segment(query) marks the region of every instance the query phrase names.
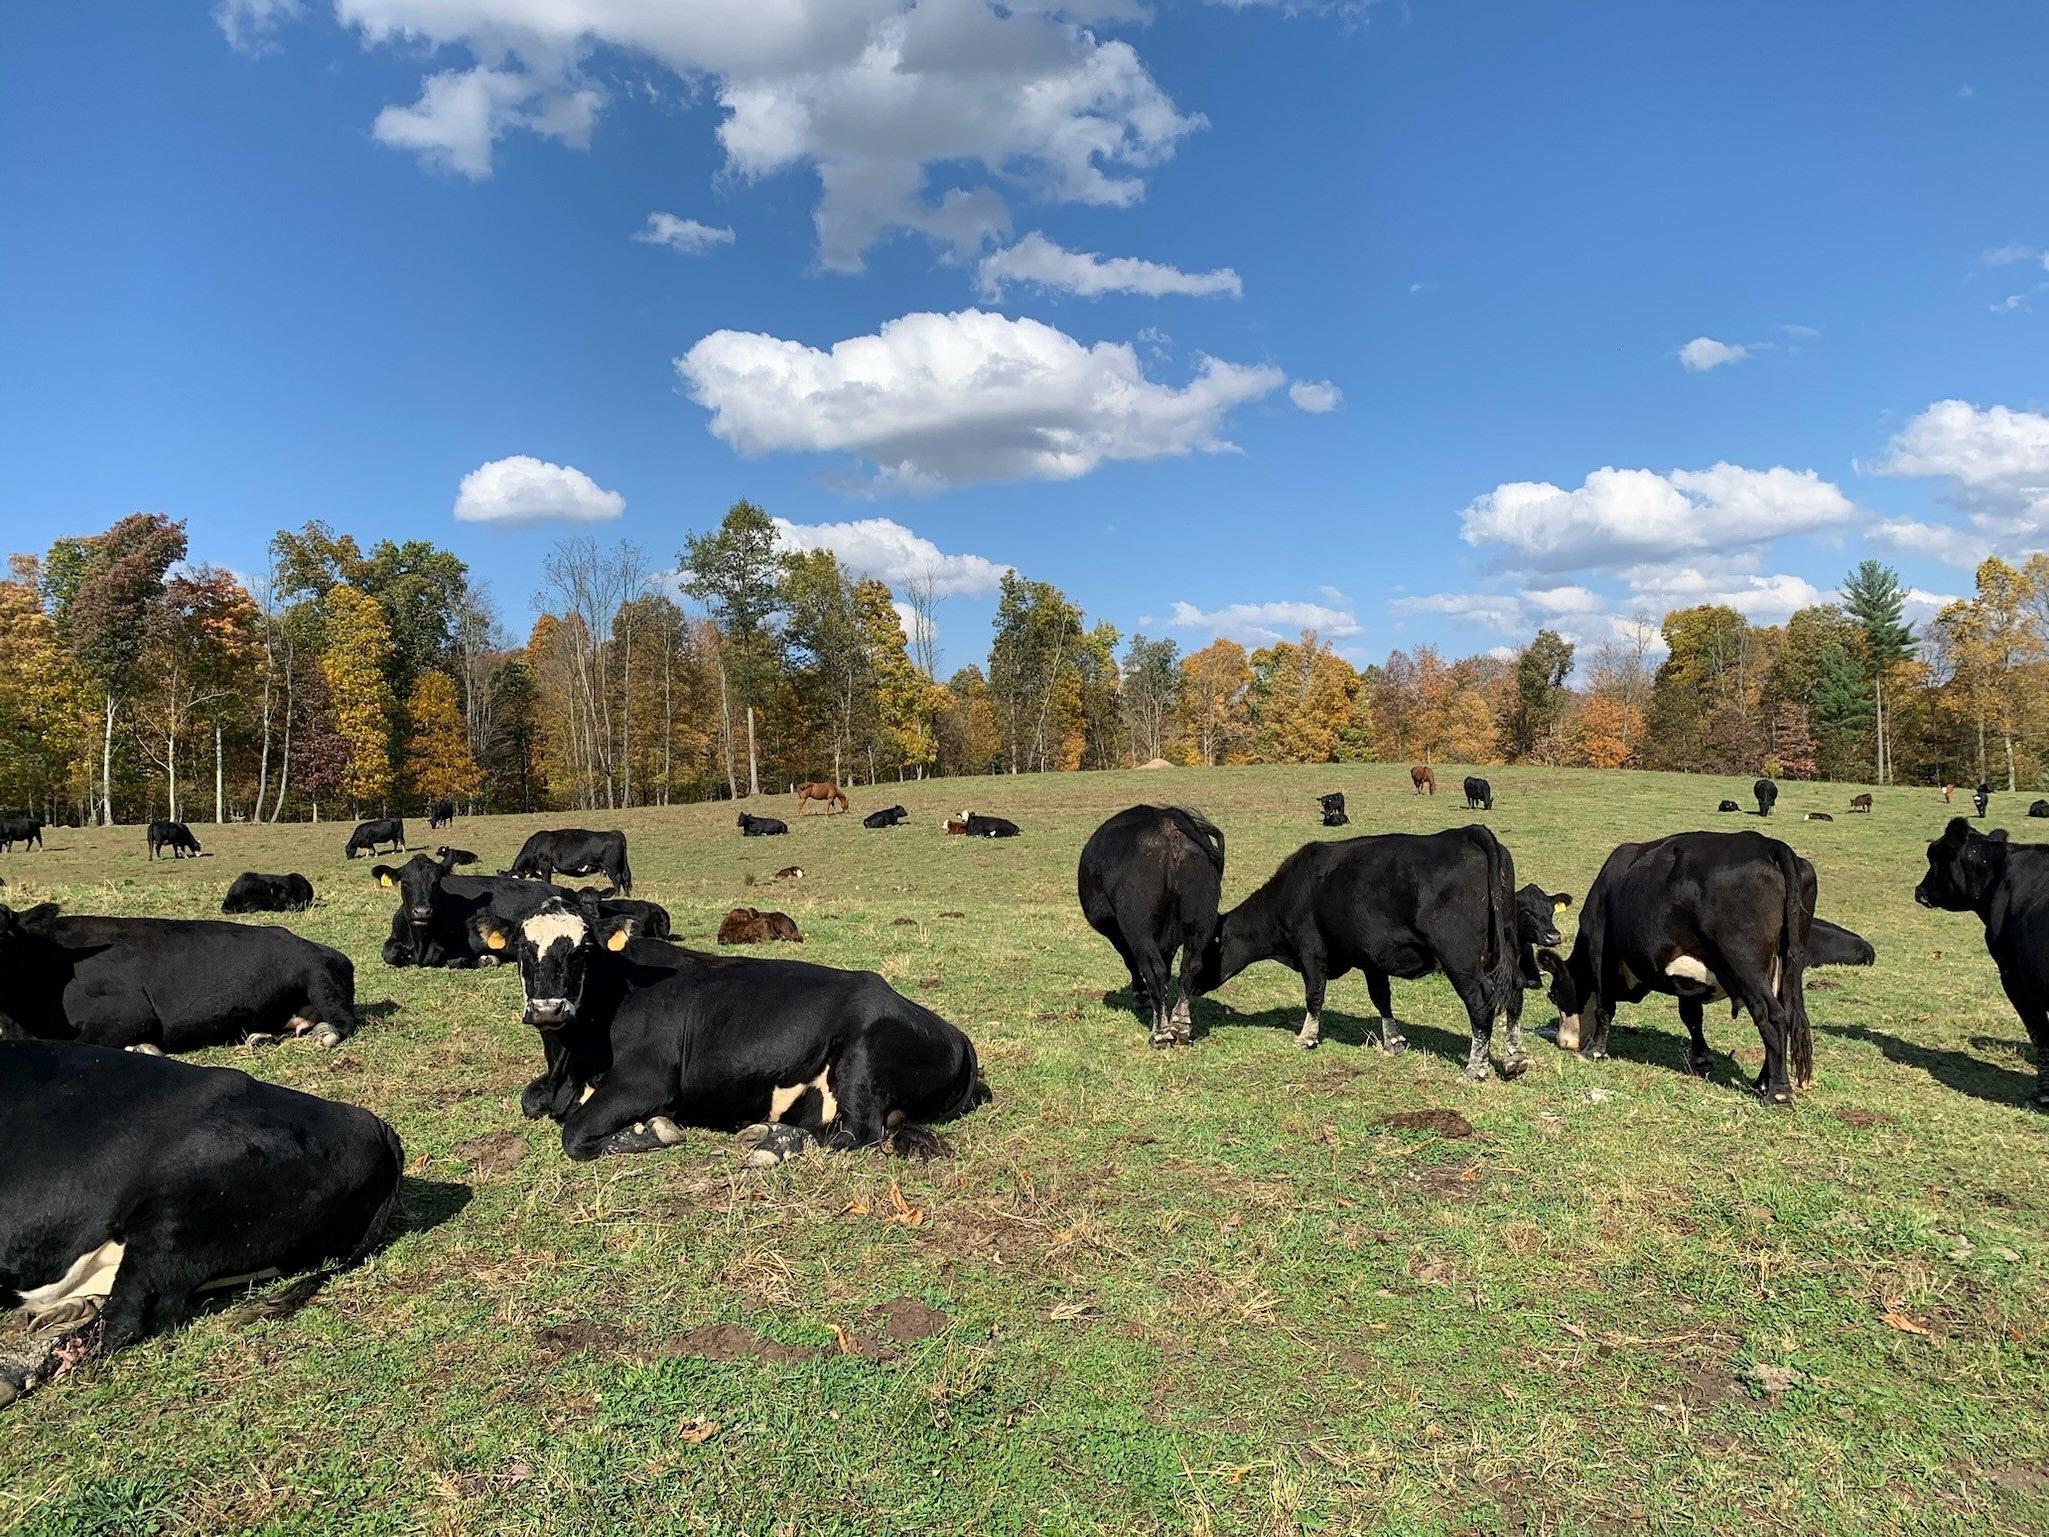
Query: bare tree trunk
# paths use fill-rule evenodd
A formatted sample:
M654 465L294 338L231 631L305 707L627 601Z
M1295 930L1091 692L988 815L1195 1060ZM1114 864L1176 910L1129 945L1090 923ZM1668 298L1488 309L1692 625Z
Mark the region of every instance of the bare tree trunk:
M181 821L178 793L176 747L176 735L166 735L166 759L168 815L171 821Z
M276 799L269 820L273 823L280 821L288 787L291 760L291 749L294 695L290 675L288 671L284 729L281 747L281 757Z
M755 709L750 704L747 708L747 726L749 769L750 796L757 796L759 792L758 764L755 727Z
M732 727L732 716L728 695L728 679L723 647L720 647L718 663L721 710L721 725L724 761L729 789L729 799L739 799L737 788L734 733Z
M220 824L225 821L222 749L223 728L220 722L216 721L214 731L215 761L215 824Z
M112 791L111 787L113 730L118 704L116 696L110 691L106 696L103 748L102 805L101 826L113 826Z

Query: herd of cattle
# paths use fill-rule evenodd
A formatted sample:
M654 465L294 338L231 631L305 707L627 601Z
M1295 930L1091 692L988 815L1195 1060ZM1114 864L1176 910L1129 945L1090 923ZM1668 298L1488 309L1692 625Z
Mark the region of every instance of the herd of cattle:
M395 1208L404 1158L396 1132L371 1112L258 1081L238 1071L173 1062L165 1054L233 1042L339 1044L358 1028L354 962L281 926L63 913L48 902L18 912L0 903L0 1166L13 1172L0 1205L0 1305L26 1310L31 1332L0 1354L0 1403L185 1316L209 1290L357 1258L376 1243ZM1389 984L1441 970L1468 1014L1467 1078L1500 1075L1518 1078L1530 1063L1520 1028L1526 990L1548 986L1560 1048L1605 1058L1615 1007L1659 992L1676 998L1693 1074L1708 1073L1704 1008L1721 999L1750 1016L1765 1046L1754 1092L1784 1106L1813 1074L1804 974L1811 965L1873 965L1871 945L1816 915L1815 867L1762 831L1688 832L1614 848L1584 898L1569 951L1557 923L1573 897L1519 881L1513 855L1485 824L1309 842L1233 909L1221 909L1226 837L1198 811L1137 805L1104 821L1081 849L1076 885L1083 915L1120 956L1154 1047L1191 1042L1194 1001L1260 961L1279 960L1304 982L1300 1047L1318 1046L1328 983L1362 972L1384 1052L1404 1050ZM625 834L568 829L533 834L500 875L461 874L477 856L448 845L369 872L398 898L381 954L390 967L516 967L542 1067L519 1098L523 1115L558 1122L564 1154L578 1160L674 1147L688 1125L736 1132L749 1166L770 1166L814 1146L932 1156L945 1148L931 1129L989 1098L973 1041L875 974L810 963L698 952L671 941L667 911L633 897ZM2049 1110L2049 848L2018 845L1955 818L1930 846L1918 903L1982 916L1992 959L2039 1055L2035 1108ZM228 889L222 912L305 911L315 894L304 875L245 872ZM734 909L720 940L801 939L786 914ZM358 826L344 855L406 845L402 821ZM147 828L150 856L200 852L188 828L171 821ZM946 829L968 836L1016 836L1015 823L963 811ZM0 845L40 846L40 824L0 820ZM1491 810L1492 787L1469 778L1466 805ZM1343 795L1321 797L1325 825L1344 825ZM864 818L871 829L904 823L900 805ZM565 888L557 876L602 875L604 887ZM1758 781L1759 815L1770 815L1777 786ZM429 820L446 827L455 808L434 805Z

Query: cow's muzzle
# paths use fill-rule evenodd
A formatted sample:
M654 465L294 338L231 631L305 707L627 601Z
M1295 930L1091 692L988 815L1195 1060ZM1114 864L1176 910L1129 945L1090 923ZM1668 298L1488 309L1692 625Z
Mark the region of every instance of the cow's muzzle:
M574 1020L576 1007L573 1001L560 998L530 999L524 1008L523 1019L526 1024L543 1029L557 1028Z

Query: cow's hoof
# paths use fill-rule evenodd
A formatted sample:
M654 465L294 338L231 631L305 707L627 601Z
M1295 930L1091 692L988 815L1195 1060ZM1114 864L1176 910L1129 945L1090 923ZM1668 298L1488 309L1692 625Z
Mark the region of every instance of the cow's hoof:
M952 1149L947 1142L929 1129L909 1123L904 1123L890 1130L885 1136L882 1145L887 1153L900 1158L925 1161L952 1156Z
M318 1048L331 1049L339 1046L345 1038L341 1031L331 1023L323 1022L307 1033L305 1038Z
M1711 1060L1706 1057L1689 1057L1687 1064L1687 1070L1691 1076L1702 1079L1707 1079L1710 1074Z
M1295 1043L1298 1048L1305 1051L1317 1049L1321 1043L1320 1036L1306 1036L1299 1034L1295 1037Z
M1582 1049L1579 1053L1584 1060L1591 1062L1599 1062L1607 1060L1609 1055L1605 1049L1590 1046Z
M736 1137L745 1154L743 1164L750 1168L769 1168L806 1153L814 1139L802 1128L781 1123L758 1123L742 1129Z
M1520 1078L1528 1071L1530 1064L1528 1056L1518 1055L1504 1060L1500 1069L1500 1075L1504 1081L1512 1081Z
M270 1033L253 1033L245 1037L244 1046L252 1050L270 1047L278 1044L281 1038L277 1035Z
M1152 1048L1162 1050L1171 1049L1176 1043L1174 1035L1171 1031L1149 1030L1148 1035L1148 1043Z
M1379 1044L1383 1053L1391 1056L1405 1053L1408 1048L1408 1043L1405 1037L1397 1035L1390 1037L1383 1037Z
M1463 1076L1468 1082L1482 1083L1487 1081L1491 1075L1489 1066L1485 1064L1470 1065L1464 1071Z

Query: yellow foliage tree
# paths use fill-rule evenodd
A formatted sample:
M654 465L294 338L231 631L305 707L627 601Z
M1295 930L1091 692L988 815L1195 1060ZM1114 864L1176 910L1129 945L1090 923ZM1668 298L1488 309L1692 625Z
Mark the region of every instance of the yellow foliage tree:
M409 736L406 759L409 779L415 794L431 802L442 798L465 799L473 796L484 778L470 751L466 727L453 680L437 670L421 672L408 698Z
M1246 761L1252 726L1249 699L1254 679L1244 647L1221 637L1207 647L1184 658L1181 664L1181 731L1175 743L1179 760L1208 766Z
M871 578L856 583L853 595L856 618L875 680L878 744L884 766L896 769L924 767L935 760L937 744L932 725L935 715L933 686L910 659L906 634L887 585Z
M334 728L347 746L349 760L342 776L341 792L359 809L387 804L393 787L390 729L395 707L384 671L392 649L389 625L379 602L345 582L329 590L324 609L326 648L321 665L330 696Z
M1464 688L1451 695L1442 712L1443 755L1450 761L1482 765L1500 761L1501 749L1498 712L1485 694L1475 688Z
M90 686L64 647L56 625L42 607L32 580L0 581L0 806L46 813L83 777L83 763L93 723Z
M1342 739L1351 724L1360 683L1357 673L1331 650L1320 644L1315 631L1304 631L1299 644L1282 642L1254 653L1249 662L1255 680L1251 703L1256 724L1255 753L1258 761L1270 763L1325 763L1339 760Z
M1629 761L1632 754L1631 744L1642 732L1641 716L1622 701L1605 695L1596 695L1585 702L1574 725L1572 739L1576 761L1593 768L1619 768Z

